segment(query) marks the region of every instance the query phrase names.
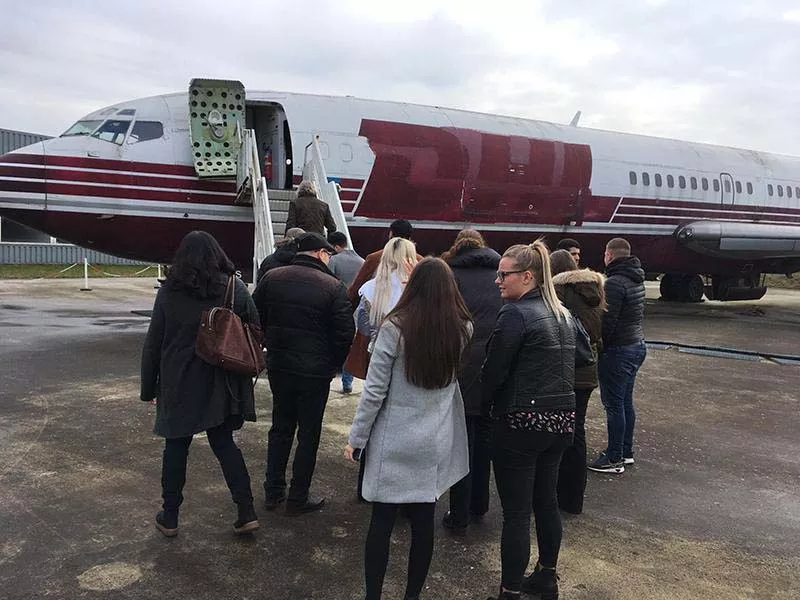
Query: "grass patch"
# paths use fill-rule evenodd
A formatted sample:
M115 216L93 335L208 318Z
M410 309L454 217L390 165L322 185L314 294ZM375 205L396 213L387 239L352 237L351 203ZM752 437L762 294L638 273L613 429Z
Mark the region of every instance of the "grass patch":
M70 265L45 265L23 264L21 265L0 265L0 279L24 279L55 278L63 279L72 278L83 278L84 270L82 263L66 270ZM155 265L140 264L142 265L89 265L89 278L118 277L146 277L155 278L157 274L157 269Z

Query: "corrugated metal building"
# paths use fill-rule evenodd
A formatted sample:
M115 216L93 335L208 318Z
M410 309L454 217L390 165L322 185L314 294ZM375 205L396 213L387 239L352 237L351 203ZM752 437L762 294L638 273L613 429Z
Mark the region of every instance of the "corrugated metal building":
M10 130L0 128L0 155L31 144L51 138L48 136Z
M58 244L47 235L9 220L0 218L0 264L70 264L81 261L86 257L92 264L131 264L135 261L118 258L92 250L88 250L69 244ZM0 128L0 155L49 138L49 136L4 129Z

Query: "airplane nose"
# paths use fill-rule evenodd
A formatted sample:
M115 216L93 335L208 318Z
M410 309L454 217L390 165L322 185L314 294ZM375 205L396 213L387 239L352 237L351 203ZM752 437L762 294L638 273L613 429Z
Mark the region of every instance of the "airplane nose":
M0 156L0 211L4 216L26 224L32 211L41 212L35 220L39 220L46 209L46 156L45 143L37 142Z

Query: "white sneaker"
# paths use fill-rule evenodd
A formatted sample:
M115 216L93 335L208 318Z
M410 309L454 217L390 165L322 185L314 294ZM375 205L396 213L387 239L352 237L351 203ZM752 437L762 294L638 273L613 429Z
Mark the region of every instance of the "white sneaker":
M632 457L623 457L623 464L626 465L633 465L635 462L634 458Z

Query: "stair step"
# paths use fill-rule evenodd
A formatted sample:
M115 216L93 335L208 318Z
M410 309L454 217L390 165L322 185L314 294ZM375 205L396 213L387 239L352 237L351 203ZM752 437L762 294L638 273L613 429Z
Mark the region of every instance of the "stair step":
M289 201L278 200L274 200L270 197L269 203L271 212L288 212L290 203Z
M268 189L267 193L270 200L290 201L296 199L296 193L292 190L272 189Z

